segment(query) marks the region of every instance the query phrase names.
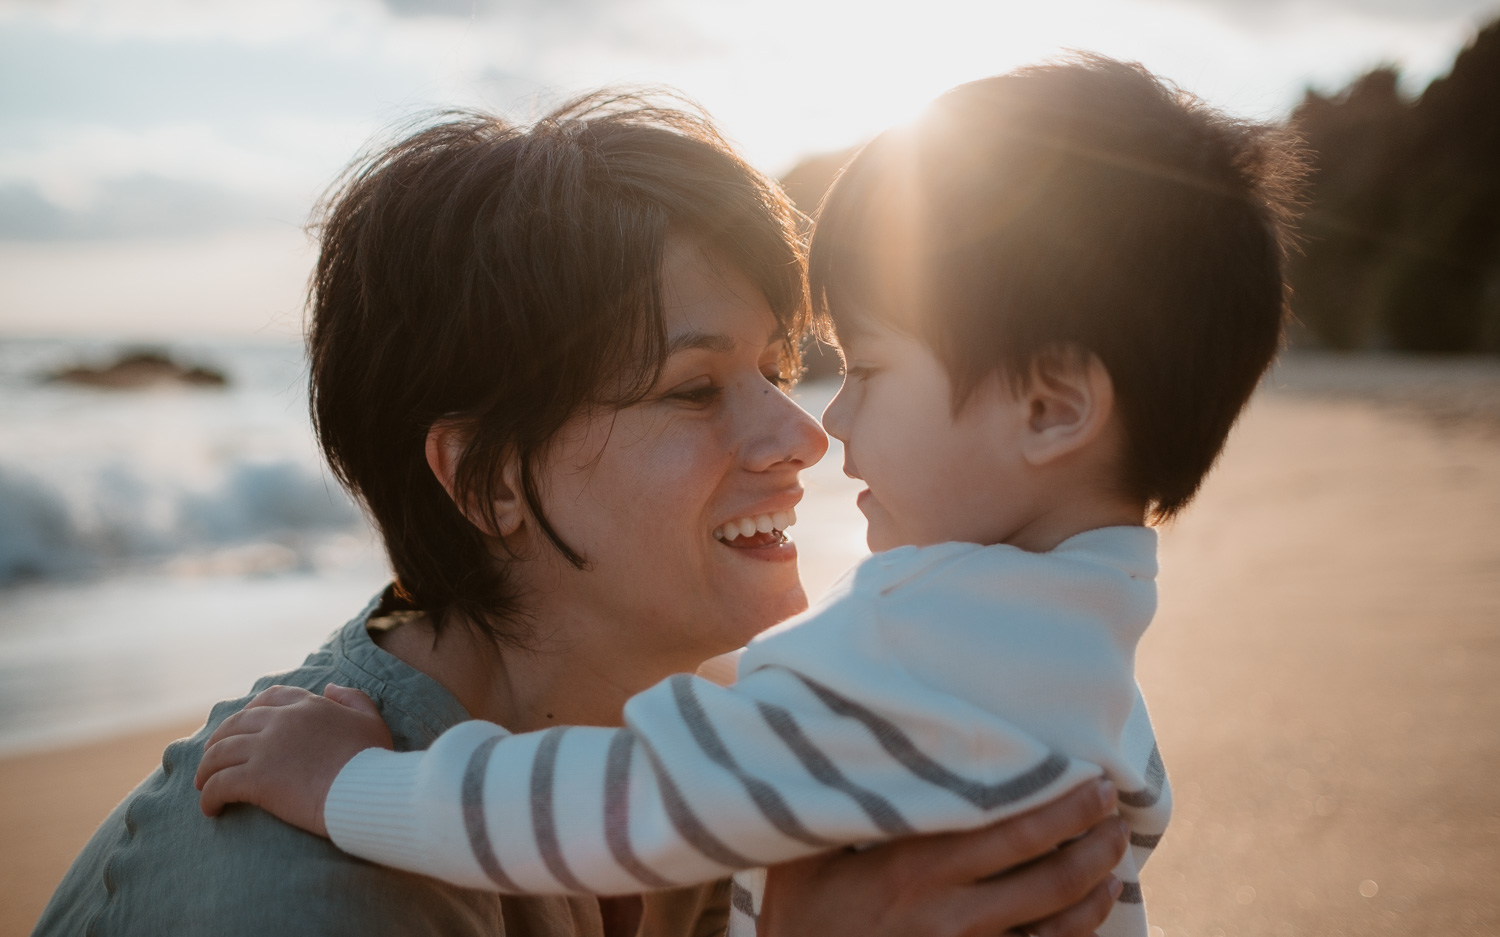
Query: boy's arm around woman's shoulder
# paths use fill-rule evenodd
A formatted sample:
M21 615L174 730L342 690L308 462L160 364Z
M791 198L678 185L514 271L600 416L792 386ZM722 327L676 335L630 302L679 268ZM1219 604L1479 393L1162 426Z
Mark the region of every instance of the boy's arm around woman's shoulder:
M449 731L426 755L367 752L348 765L330 794L326 820L335 842L359 855L467 885L515 892L626 893L718 878L735 869L778 862L837 846L909 833L976 827L1053 799L1099 769L1025 730L1025 719L1010 720L942 681L918 679L881 622L894 593L881 593L910 569L888 565L849 576L828 602L753 643L742 660L740 682L728 689L680 674L630 700L624 729L563 728L512 737L498 727L474 722ZM963 628L941 627L933 631L931 654L962 658L994 649L973 647ZM990 657L987 663L993 681L1025 661ZM917 559L961 557L970 548L947 544Z

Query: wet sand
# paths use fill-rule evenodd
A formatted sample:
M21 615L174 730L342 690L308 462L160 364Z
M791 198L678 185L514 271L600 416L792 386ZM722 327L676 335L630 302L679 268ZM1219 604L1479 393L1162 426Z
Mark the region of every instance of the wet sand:
M1140 652L1140 673L1178 796L1175 823L1144 877L1151 916L1165 937L1500 934L1500 802L1493 779L1500 774L1500 365L1302 359L1288 363L1253 405L1197 504L1163 536L1161 611ZM89 831L154 764L163 745L194 727L177 725L89 746L0 760L0 935L24 934ZM820 588L857 545L842 531L813 555L803 536L810 588Z

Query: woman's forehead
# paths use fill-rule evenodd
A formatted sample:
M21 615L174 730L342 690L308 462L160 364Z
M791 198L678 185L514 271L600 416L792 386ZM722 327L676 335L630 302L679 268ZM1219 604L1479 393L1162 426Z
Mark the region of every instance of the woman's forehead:
M785 330L775 317L765 296L746 274L734 265L691 242L670 236L662 269L663 321L668 355L684 350L699 349L729 354L746 344L758 350L785 341Z

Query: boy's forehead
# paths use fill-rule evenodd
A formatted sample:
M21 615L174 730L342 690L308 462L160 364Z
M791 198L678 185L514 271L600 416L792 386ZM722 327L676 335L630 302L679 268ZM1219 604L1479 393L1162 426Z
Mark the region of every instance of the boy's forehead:
M862 310L860 314L840 317L835 326L835 336L838 346L844 350L855 348L867 348L900 334L897 330Z

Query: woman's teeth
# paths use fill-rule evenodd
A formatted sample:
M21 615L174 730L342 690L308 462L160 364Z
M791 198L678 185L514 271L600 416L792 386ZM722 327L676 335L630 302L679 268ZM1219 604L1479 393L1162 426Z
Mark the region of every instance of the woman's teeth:
M740 518L727 522L713 531L714 539L724 541L753 536L758 533L780 532L796 523L795 511L789 510Z

